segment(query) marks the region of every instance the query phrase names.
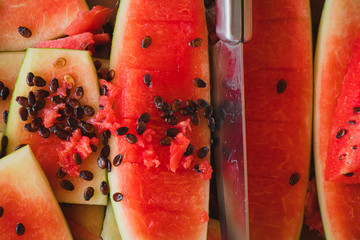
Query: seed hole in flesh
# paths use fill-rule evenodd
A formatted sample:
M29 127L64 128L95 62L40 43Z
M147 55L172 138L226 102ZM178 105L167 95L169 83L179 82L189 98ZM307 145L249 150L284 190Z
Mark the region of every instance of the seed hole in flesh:
M204 41L200 38L197 38L189 42L189 46L192 47L198 47L202 46L203 42Z
M144 49L148 48L151 44L152 42L152 38L149 36L145 36L142 40L142 48Z
M52 64L53 67L57 69L60 68L64 67L66 64L66 59L64 58L57 58Z
M299 182L300 178L300 174L297 172L293 173L290 177L289 182L290 185L294 185Z
M17 30L20 35L25 38L29 38L33 35L32 34L31 30L26 27L20 26L19 26Z
M75 79L70 75L65 75L64 77L64 81L68 84L72 85L73 87L75 84Z
M287 85L287 81L284 79L280 79L277 84L277 91L280 95L281 94L286 90Z

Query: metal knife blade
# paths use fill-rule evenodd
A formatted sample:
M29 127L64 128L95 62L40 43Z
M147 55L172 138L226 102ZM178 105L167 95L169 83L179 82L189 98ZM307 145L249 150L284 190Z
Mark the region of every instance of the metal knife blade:
M245 240L249 239L249 231L247 189L246 152L244 99L243 56L243 42L249 41L251 37L252 19L252 7L251 0L216 0L216 32L220 41L211 47L212 80L213 82L213 98L212 100L216 110L216 125L214 154L216 167L216 172L218 199L220 208L219 210L222 239L230 239Z

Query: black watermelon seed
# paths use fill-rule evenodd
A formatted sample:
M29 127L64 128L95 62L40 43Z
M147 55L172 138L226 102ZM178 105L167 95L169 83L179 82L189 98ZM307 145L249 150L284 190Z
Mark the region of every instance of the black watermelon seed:
M27 97L28 101L28 105L30 106L33 106L34 105L36 100L35 95L31 90L28 94L28 99Z
M199 168L199 165L196 164L194 167L194 170L199 173L203 173L202 172Z
M172 111L175 112L179 111L181 107L181 103L182 103L180 99L175 100L172 104Z
M109 145L105 145L102 149L100 154L100 158L101 157L105 159L110 155L110 147Z
M81 122L80 125L81 129L87 133L93 133L95 132L95 128L92 124L85 122Z
M97 60L94 60L94 65L97 71L101 68L102 64L101 61Z
M353 172L349 172L348 173L344 173L342 174L346 177L351 177L355 174Z
M339 158L339 160L343 160L347 155L348 154L342 154Z
M357 123L356 122L355 120L349 120L348 123L353 125Z
M19 114L20 118L22 121L26 121L28 117L28 111L25 107L21 107L19 110Z
M102 143L103 145L107 145L108 143L108 137L107 137L105 132L103 132L102 135Z
M176 137L176 136L179 132L180 131L176 128L168 128L170 129L166 130L165 135L169 137Z
M198 114L199 113L194 113L194 114L190 116L192 117L190 117L193 124L197 126L200 124L200 118Z
M110 161L110 160L107 159L106 162L106 166L107 172L111 172L112 165Z
M81 107L81 105L79 101L73 98L69 98L67 101L67 104L73 108L75 109L76 108Z
M189 42L189 46L192 47L198 47L202 46L203 42L204 41L200 38L197 38Z
M138 123L143 122L143 123L147 123L149 122L151 118L149 113L144 113L140 115L137 121Z
M8 110L4 110L6 111L3 111L3 120L6 125L7 123L8 115L9 111Z
M105 195L109 194L109 188L108 184L104 181L103 181L100 186L100 190L103 195Z
M196 105L197 104L199 108L207 108L205 107L209 106L208 102L203 99L197 99L196 101Z
M74 186L71 181L67 180L62 180L60 184L61 187L65 190L72 191L74 190Z
M35 77L33 73L31 72L30 71L27 75L26 80L26 84L27 82L28 86L34 86L33 78Z
M20 26L17 29L18 33L23 37L25 38L29 38L33 35L32 34L31 30L26 27Z
M290 177L289 182L290 185L295 185L300 179L300 174L297 172L293 173Z
M74 111L74 114L77 119L82 119L84 116L84 112L82 108L83 107L76 107Z
M25 144L19 144L19 145L15 147L14 151L16 151L21 148L27 145Z
M100 95L107 95L108 89L107 91L107 86L106 85L102 85L100 89Z
M184 116L189 116L193 114L193 111L190 109L192 108L186 107L180 109L180 114Z
M111 70L107 73L106 80L109 82L114 79L115 75L115 71L113 70Z
M38 117L38 112L31 107L29 107L27 113L28 111L28 116L33 119Z
M123 195L121 193L117 192L118 193L113 194L113 200L116 202L121 202L119 201L123 200Z
M168 103L163 103L161 108L160 109L161 111L167 113L171 111L172 111L172 106Z
M60 167L57 172L56 176L61 179L65 177L67 175L62 169L62 167Z
M17 96L15 100L16 100L17 103L23 107L27 107L29 106L28 101L29 100L25 97L21 96Z
M216 127L215 123L215 119L213 117L209 117L211 118L208 118L207 123L209 128L211 132L215 132L215 127Z
M84 94L84 91L82 86L78 86L75 90L74 94L74 98L78 99L78 100L82 98L83 98Z
M113 165L116 167L120 165L123 159L123 155L119 154L115 156L113 160Z
M137 137L134 135L130 133L127 133L126 135L126 139L129 143L134 144L137 142Z
M161 139L160 144L163 146L170 146L171 144L172 138L167 136L168 137L163 137L165 138Z
M213 112L213 108L210 104L208 107L206 107L203 113L203 116L206 118L210 118L212 116Z
M1 146L2 148L6 148L8 144L8 137L7 136L3 136L3 137L1 141Z
M0 89L4 87L4 84L1 80L0 83Z
M120 136L125 135L129 130L129 128L127 127L121 127L116 130L116 134Z
M4 87L0 89L0 96L2 100L6 100L9 95L10 92L8 87Z
M105 159L100 156L99 156L97 161L99 168L104 169L105 169L106 165L106 159Z
M25 232L25 226L21 223L17 223L16 228L16 233L18 236L22 236Z
M49 91L53 93L56 93L59 87L59 84L58 79L54 78L53 78L50 83L49 86Z
M80 165L82 164L82 160L80 154L76 152L73 154L73 159L75 163L75 164Z
M208 147L204 147L200 149L199 149L197 153L197 155L200 159L204 158L208 155L209 149Z
M36 132L37 130L31 123L27 123L24 125L24 129L29 132Z
M44 87L46 85L46 81L41 77L39 76L35 76L33 80L33 81L35 85L35 86L40 87Z
M0 219L2 217L4 212L4 208L0 206Z
M68 135L66 131L62 130L59 130L55 129L54 132L57 137L62 140L66 140L68 139Z
M111 136L111 131L109 129L104 132L104 136L106 136L108 138L112 137Z
M89 187L85 189L84 194L84 200L87 201L88 201L93 197L94 193L94 188L90 187Z
M43 121L42 118L39 117L34 119L33 118L32 123L33 125L38 128L42 125Z
M90 106L89 105L85 105L84 104L83 109L85 115L90 117L94 115L95 114L95 110Z
M347 132L347 130L345 129L341 129L337 132L336 137L338 139L339 139L344 136Z
M146 49L147 48L151 45L152 41L152 38L149 36L145 36L142 40L142 48Z
M138 135L142 135L144 132L146 128L145 123L143 122L139 122L136 127L136 130Z
M56 120L61 121L63 121L66 117L64 111L64 109L58 109L58 114L60 114L60 116L56 118Z
M205 81L199 78L195 78L193 81L194 85L199 88L205 88L207 85Z
M50 95L49 91L41 89L35 91L35 96L38 98L43 99L49 96Z
M74 114L74 110L70 105L66 104L65 107L62 112L64 113L62 114L66 117L72 117Z
M90 147L92 151L92 152L96 152L97 151L97 147L95 145L91 144L90 143Z
M68 117L66 120L67 124L72 127L77 127L78 126L78 122L75 118L71 117Z
M353 110L354 113L359 113L360 111L360 107L354 107Z
M188 100L187 102L186 100L186 106L190 108L195 112L197 110L198 106L196 102L192 100Z
M143 77L143 81L144 83L147 87L151 87L150 86L152 82L152 78L150 74L149 73L145 73Z
M194 152L194 148L192 144L190 142L189 144L185 152L184 151L184 156L189 156L193 154Z
M93 173L92 173L89 171L81 171L80 173L80 177L85 180L87 181L91 181L93 178Z
M56 130L60 130L64 129L64 125L61 123L58 122L53 125L55 131Z
M44 99L39 99L34 103L33 108L34 110L39 111L43 109L45 107L46 103Z
M167 123L171 125L176 125L177 124L179 120L177 116L171 116L165 119L166 123Z
M280 95L281 94L286 90L287 85L287 81L283 79L280 79L277 84L277 91Z
M158 109L162 108L163 104L163 99L159 96L155 96L153 100L153 101L155 105Z
M173 113L174 112L170 111L168 112L164 112L161 114L161 118L164 119L171 117Z
M57 96L54 96L50 99L52 99L52 103L53 102L57 105L63 103L64 103L67 101L59 95L55 95Z

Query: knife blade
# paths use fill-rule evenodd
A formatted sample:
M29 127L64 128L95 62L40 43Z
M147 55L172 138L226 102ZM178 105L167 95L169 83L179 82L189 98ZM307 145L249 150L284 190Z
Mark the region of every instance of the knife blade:
M244 98L243 57L243 43L251 40L252 28L252 0L216 0L216 33L220 41L211 47L212 80L213 86L213 96L212 100L216 111L216 125L214 151L218 198L220 208L219 213L222 239L230 239L245 240L249 239L249 224L247 192L246 149Z

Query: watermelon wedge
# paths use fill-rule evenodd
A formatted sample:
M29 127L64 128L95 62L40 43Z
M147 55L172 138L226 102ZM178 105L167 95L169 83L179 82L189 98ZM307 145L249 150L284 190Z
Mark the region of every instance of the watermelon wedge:
M303 0L290 1L282 0L253 0L253 35L252 40L244 45L245 110L246 122L248 179L250 239L295 239L299 237L303 220L303 211L308 180L311 140L312 100L312 43L309 1Z
M2 21L0 21L0 51L15 51L24 50L29 47L33 46L37 43L41 41L52 39L62 36L66 28L76 17L77 13L81 10L85 11L89 9L85 0L55 0L51 1L43 0L31 1L13 0L11 1L1 1L0 14Z
M203 111L207 109L205 116L211 118L208 53L205 14L203 1L166 1L152 0L144 2L124 0L120 5L114 33L110 64L110 69L115 73L111 83L116 86L107 85L109 98L113 97L113 107L118 126L112 130L111 146L111 159L118 163L120 153L122 162L112 167L109 177L111 201L122 239L206 239L208 215L209 181L212 171L209 162L210 132Z
M72 236L59 206L54 196L46 177L29 146L27 146L5 157L0 160L0 231L0 239L72 239Z

